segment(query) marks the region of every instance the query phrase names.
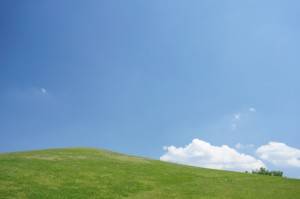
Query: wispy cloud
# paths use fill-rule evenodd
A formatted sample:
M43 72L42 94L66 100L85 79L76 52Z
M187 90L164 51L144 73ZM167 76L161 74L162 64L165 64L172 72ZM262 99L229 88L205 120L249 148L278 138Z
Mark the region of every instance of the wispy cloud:
M235 113L233 116L232 120L231 127L232 130L236 130L238 126L238 124L241 119L241 114L239 113Z
M241 123L243 119L243 118L247 118L248 117L249 119L249 112L252 113L256 113L256 109L253 107L251 107L247 109L240 112L234 113L231 120L231 130L235 131L239 126Z
M44 88L40 88L41 93L46 94L49 92Z
M237 124L236 123L232 123L231 125L231 129L234 130L238 129L237 128Z
M246 149L253 148L256 146L253 144L245 144L237 143L235 146L236 149Z
M236 113L235 115L234 113L234 120L240 120L241 118L241 114L240 113Z
M250 107L249 110L251 112L256 112L256 109L254 107Z
M25 88L11 88L6 90L4 94L4 95L7 99L21 101L22 103L31 102L36 102L40 100L47 101L49 102L49 100L53 101L55 98L52 93L49 92L47 88L43 87L29 87Z

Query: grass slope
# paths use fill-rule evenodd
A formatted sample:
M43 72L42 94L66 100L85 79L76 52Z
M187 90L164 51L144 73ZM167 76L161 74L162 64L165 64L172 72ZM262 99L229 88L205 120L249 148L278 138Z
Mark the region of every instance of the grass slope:
M5 154L0 154L0 198L51 198L58 199L69 198L73 199L94 198L112 199L125 198L174 199L178 198L195 199L249 199L296 199L300 198L300 180L255 175L198 168L166 163L159 161L127 156L102 150L75 148L73 149L57 149Z

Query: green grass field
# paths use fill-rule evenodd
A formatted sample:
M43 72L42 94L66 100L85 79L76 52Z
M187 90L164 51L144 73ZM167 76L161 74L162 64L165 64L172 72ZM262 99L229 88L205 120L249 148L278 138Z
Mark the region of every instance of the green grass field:
M0 198L33 198L44 199L48 198L59 199L65 198L76 199L92 198L115 199L121 198L174 199L178 198L195 199L275 199L300 199L300 180L223 171L191 167L179 165L141 158L133 157L101 150L91 149L75 148L73 149L56 149L26 152L0 154Z

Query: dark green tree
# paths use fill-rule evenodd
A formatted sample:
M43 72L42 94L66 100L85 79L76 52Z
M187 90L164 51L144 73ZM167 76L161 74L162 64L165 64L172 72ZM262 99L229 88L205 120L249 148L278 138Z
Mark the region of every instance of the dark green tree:
M283 172L281 171L270 171L265 168L261 167L260 169L252 171L252 174L266 175L273 176L278 176L282 177L283 176Z

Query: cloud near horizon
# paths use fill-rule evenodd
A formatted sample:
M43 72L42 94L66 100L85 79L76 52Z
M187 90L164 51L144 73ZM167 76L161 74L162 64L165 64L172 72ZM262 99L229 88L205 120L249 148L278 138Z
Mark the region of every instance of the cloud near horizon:
M276 142L269 142L268 144L260 146L256 151L256 154L263 160L265 160L277 166L284 167L300 167L300 150L289 146L284 143Z
M253 148L256 146L253 144L245 144L237 143L235 146L236 149L248 149Z
M216 169L238 171L249 171L257 169L261 167L267 167L262 161L255 158L249 155L243 154L228 146L227 145L217 146L212 145L209 143L199 139L194 139L192 142L184 147L178 147L172 146L164 147L166 153L160 157L160 160L165 161L202 167Z

